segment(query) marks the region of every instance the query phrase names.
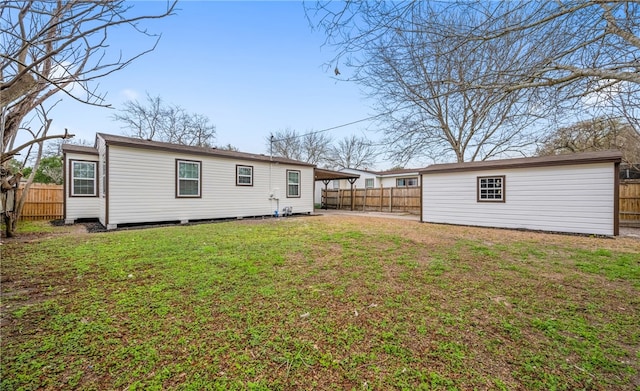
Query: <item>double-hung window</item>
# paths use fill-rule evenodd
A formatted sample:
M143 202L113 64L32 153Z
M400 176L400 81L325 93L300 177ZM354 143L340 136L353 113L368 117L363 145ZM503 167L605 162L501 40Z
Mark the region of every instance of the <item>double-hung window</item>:
M253 167L249 166L237 165L236 168L236 186L253 186Z
M93 197L97 196L97 162L81 161L71 161L71 196L84 196Z
M178 198L183 197L201 197L201 162L197 161L180 160L176 160L176 195Z
M399 187L414 187L418 186L418 179L419 178L416 177L412 178L397 178L396 181L396 186Z
M478 195L477 200L479 202L505 202L505 176L493 176L489 177L478 177L477 180Z
M365 181L365 188L373 188L374 186L374 178L366 178Z
M300 197L300 171L291 170L287 170L287 198L295 198Z

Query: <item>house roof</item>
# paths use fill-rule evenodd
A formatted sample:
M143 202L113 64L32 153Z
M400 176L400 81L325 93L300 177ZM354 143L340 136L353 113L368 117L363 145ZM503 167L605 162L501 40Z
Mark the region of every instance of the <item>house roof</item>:
M518 168L569 165L609 162L617 163L621 162L622 155L620 151L608 150L606 151L590 152L537 157L507 159L458 163L438 164L432 165L420 171L421 174L426 174L467 171Z
M85 146L81 145L67 144L62 144L62 148L63 152L72 152L84 154L98 155L98 150L94 147Z
M104 139L107 145L121 146L134 148L169 151L179 153L220 157L224 158L249 160L256 161L271 162L294 165L316 167L312 164L295 160L261 154L256 154L218 149L205 147L189 146L164 142L146 140L102 133L97 133L97 137Z
M375 171L364 169L348 169L344 169L341 171L356 171L370 174L378 176L396 176L401 175L418 174L423 168L413 168L399 169L380 171Z
M419 173L422 169L423 168L407 168L403 169L398 169L382 171L377 172L375 173L381 176L395 176L402 175L415 174Z

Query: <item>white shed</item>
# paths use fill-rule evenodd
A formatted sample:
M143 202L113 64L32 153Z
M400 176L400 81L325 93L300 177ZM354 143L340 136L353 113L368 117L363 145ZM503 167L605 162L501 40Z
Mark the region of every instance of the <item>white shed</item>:
M618 168L621 161L621 154L615 150L543 157L432 165L421 171L422 195L421 222L536 230L571 233L606 235L618 235Z
M283 213L283 209L294 214L309 214L313 212L314 166L307 163L262 155L200 147L194 147L97 133L95 148L64 145L65 179L65 222L71 223L78 219L96 218L110 230L121 225L160 222L186 222L200 220L265 216Z

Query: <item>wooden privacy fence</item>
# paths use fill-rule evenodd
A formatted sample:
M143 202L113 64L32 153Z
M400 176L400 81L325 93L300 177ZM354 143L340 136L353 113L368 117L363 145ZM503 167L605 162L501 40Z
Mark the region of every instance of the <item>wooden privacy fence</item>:
M322 204L328 208L335 209L343 209L365 211L400 212L407 212L416 214L420 214L420 200L421 196L419 187L392 187L388 188L377 188L355 189L322 189Z
M640 180L625 180L620 182L619 201L619 212L621 225L622 224L640 225Z
M20 220L53 220L63 218L63 205L64 201L62 185L34 183L30 187L20 218ZM23 189L22 187L17 190L17 197L21 196Z

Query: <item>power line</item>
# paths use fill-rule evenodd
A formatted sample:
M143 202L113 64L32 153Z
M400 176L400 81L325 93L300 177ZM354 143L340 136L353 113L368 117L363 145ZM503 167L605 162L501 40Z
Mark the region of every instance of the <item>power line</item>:
M294 136L288 137L281 139L274 139L272 133L271 138L271 142L278 142L287 140L291 139L300 138L308 135L321 133L341 128L353 125L359 123L367 121L386 115L393 112L385 112L377 115L362 119L339 125L328 128L310 132L296 135Z

